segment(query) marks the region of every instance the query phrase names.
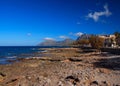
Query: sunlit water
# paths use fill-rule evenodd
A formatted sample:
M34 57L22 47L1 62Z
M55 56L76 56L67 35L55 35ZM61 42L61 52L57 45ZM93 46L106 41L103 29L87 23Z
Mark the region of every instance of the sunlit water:
M38 46L13 46L15 47L11 46L6 46L4 47L0 47L0 64L7 64L11 63L11 62L16 60L18 58L25 58L32 57L36 55L35 53L38 52L44 51L40 49L42 48Z

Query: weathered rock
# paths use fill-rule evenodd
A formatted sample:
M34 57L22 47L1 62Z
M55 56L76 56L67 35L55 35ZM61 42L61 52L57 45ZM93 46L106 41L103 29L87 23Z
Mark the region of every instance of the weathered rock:
M98 82L96 81L94 81L90 83L90 86L98 86Z
M0 76L0 81L1 83L4 79L4 77Z
M2 82L6 76L7 75L1 72L0 73L0 82Z
M107 82L106 81L102 81L100 85L103 86L109 86Z
M112 65L112 64L108 62L114 62L110 59L110 61L108 58L110 58L112 57L103 57L100 55L93 54L89 53L84 53L84 54L79 52L78 54L76 51L76 49L68 49L62 50L61 48L59 52L53 52L59 49L50 49L54 51L50 51L45 53L50 55L48 56L50 57L42 58L37 59L39 58L26 59L16 63L9 65L0 65L0 74L0 86L114 86L119 86L120 82L120 71L119 69L113 70L113 68L111 69L108 68L110 67L106 67L107 64ZM115 59L112 60L119 60L119 58ZM117 63L114 61L115 64L119 64L120 63ZM103 58L107 58L108 59L106 60L105 60ZM97 62L97 67L96 64L93 63ZM100 59L103 59L102 62ZM77 56L79 57L75 57L75 55ZM99 61L101 61L99 65ZM116 57L115 55L114 59ZM108 61L107 63L105 62ZM100 65L103 64L105 65ZM118 65L116 66L119 67Z
M1 72L0 71L0 76L5 77L7 75L5 74Z
M75 85L79 82L80 82L79 78L75 76L74 76L70 75L72 76L67 76L65 79L65 80L70 82L74 85Z
M58 84L58 86L64 86L63 82L61 81L59 81Z

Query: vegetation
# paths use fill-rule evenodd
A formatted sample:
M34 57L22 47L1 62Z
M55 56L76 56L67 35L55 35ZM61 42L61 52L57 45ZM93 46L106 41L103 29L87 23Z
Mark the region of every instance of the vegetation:
M101 38L97 36L94 36L94 35L90 37L89 41L92 47L96 49L98 49L102 48L104 44L104 40Z
M92 35L89 39L83 39L77 40L72 44L75 45L83 46L87 46L91 45L92 48L98 49L102 48L104 44L104 40L101 38L100 38L97 36Z
M114 33L116 37L116 44L120 46L120 32L116 32Z
M85 39L80 39L82 40L78 40L74 42L74 45L85 46L85 45L89 45L89 40Z
M109 37L111 36L106 37L108 36L102 37L101 37L94 35L89 36L89 38L85 39L87 38L82 38L82 36L79 40L78 38L74 43L73 41L73 45L81 46L88 47L86 46L91 46L92 48L99 49L103 47L103 46L106 47L111 47L115 45L116 47L116 45L120 46L120 32L116 32L114 33L115 37L114 36L112 37L113 36Z

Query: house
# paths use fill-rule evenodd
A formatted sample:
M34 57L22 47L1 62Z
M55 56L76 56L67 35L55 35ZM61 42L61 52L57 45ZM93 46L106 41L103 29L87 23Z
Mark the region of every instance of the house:
M117 47L116 42L116 36L111 34L112 35L94 35L99 37L103 39L104 39L104 46L102 47ZM77 38L77 42L79 40L89 40L89 38L93 35L89 34L85 34L81 35L81 36ZM90 44L86 45L84 46L90 46Z
M116 36L114 35L99 35L99 37L104 39L104 47L116 47L116 40L115 42Z

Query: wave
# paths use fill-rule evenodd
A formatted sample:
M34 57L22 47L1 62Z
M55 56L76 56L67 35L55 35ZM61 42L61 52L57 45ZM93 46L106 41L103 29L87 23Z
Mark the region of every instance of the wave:
M9 56L5 58L9 59L13 59L18 57L16 56Z

